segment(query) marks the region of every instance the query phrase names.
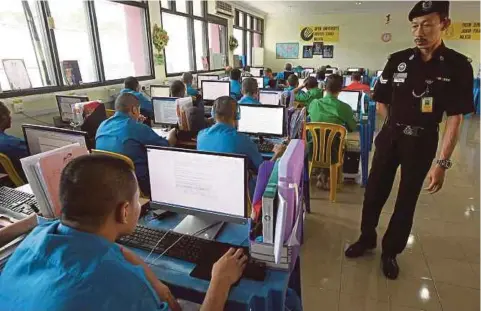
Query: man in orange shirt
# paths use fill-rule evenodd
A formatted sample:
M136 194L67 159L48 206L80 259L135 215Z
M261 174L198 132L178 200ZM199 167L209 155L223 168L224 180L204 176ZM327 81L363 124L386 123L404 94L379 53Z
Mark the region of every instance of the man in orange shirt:
M370 91L370 86L365 84L361 83L361 76L360 74L356 72L357 73L353 73L351 77L352 81L352 83L344 88L343 90L360 91L362 91L369 95Z

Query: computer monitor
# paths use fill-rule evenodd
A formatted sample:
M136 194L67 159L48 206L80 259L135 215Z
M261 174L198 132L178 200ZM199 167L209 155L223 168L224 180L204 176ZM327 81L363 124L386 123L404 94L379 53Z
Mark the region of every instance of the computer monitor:
M86 96L78 96L60 95L56 95L56 99L58 108L59 109L59 113L63 122L69 122L73 119L73 115L72 106L77 103L82 102L88 102L89 100L90 99Z
M359 105L362 93L363 92L357 91L341 91L339 94L338 99L343 102L347 104L352 108L353 112L358 112L359 110Z
M87 132L45 126L24 124L22 128L28 151L30 155L33 155L58 148L75 143L79 143L81 146L88 147L87 140L88 135Z
M217 81L203 80L202 83L202 93L204 101L211 101L211 102L222 96L230 96L230 82L228 81Z
M310 74L314 73L315 69L311 67L304 67L303 70L304 71L309 74Z
M150 88L150 96L153 97L169 97L170 95L170 86L166 85L151 85Z
M240 132L262 136L273 136L282 137L286 134L284 132L285 116L285 109L283 106L275 105L271 106L267 105L240 104L240 119L238 122L238 131Z
M264 87L263 83L264 81L263 82L263 77L242 77L242 81L243 81L248 78L252 78L256 80L258 85L259 90L260 89Z
M264 68L262 67L250 67L250 72L253 77L262 77L264 73L263 74Z
M352 76L348 75L345 75L344 78L344 86L349 86L352 82Z
M263 90L259 90L259 102L264 105L281 105L282 99L282 91Z
M383 71L384 70L379 70L376 72L376 76L378 77L382 75Z
M178 121L176 106L176 98L170 97L153 97L152 99L154 118L154 124L164 126L173 126L177 125Z
M197 88L201 88L202 84L202 81L209 80L215 80L213 81L219 80L219 75L197 75Z
M207 152L194 150L165 147L147 146L147 154L149 175L151 191L151 207L190 215L189 219L191 225L194 218L197 224L203 220L205 227L209 221L214 224L218 221L224 221L243 224L247 223L247 184L248 180L247 173L247 158L243 155ZM183 231L183 233L195 233L198 229L192 228L184 231L180 223L174 231Z
M326 71L326 76L333 74L337 72L337 69L335 68L327 68Z

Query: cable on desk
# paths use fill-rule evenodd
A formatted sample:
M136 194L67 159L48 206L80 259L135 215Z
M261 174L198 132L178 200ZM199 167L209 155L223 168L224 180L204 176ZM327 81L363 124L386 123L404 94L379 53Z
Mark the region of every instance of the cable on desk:
M165 233L159 240L152 249L148 255L145 259L146 262L152 254L155 249L159 244L165 237L170 231L171 230L165 232Z

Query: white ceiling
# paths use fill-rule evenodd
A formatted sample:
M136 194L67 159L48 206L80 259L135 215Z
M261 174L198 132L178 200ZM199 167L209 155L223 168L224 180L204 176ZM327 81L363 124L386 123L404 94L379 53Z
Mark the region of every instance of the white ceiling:
M381 11L387 12L392 11L402 10L407 12L413 7L416 2L407 0L403 1L302 1L290 0L286 1L264 0L241 0L236 2L243 6L263 13L270 16L276 15L297 14L315 14L338 13L361 13ZM479 1L459 1L456 6L462 5L479 9Z

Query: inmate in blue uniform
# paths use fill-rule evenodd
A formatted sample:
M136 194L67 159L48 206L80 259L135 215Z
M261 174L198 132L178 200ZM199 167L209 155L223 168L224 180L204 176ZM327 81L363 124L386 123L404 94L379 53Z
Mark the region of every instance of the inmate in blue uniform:
M148 117L152 118L153 116L153 105L150 99L142 93L126 88L125 88L120 91L120 94L128 93L133 95L139 100L140 104L141 113Z
M197 96L199 94L198 91L194 88L193 88L191 84L187 84L186 87L186 91L189 97L190 96Z
M57 221L53 221L37 226L18 247L7 263L0 277L0 310L5 311L74 311L97 310L132 311L143 310L169 310L168 305L160 301L158 296L146 278L142 267L133 265L125 259L119 246L95 234L79 231L64 225Z
M240 82L236 80L230 80L230 96L236 100L239 100L242 96L242 95L241 91L242 87Z
M260 105L261 103L256 99L251 96L245 95L237 102L240 104L253 104Z
M119 153L128 156L134 162L136 175L141 189L144 194L150 193L149 188L149 182L147 162L146 145L168 146L168 141L158 135L150 128L146 125L137 122L128 115L121 112L116 112L112 117L102 122L97 132L96 139L96 149Z
M25 177L20 161L20 159L28 156L27 148L25 141L19 138L9 135L4 132L0 132L0 152L8 156L16 170L25 181Z

